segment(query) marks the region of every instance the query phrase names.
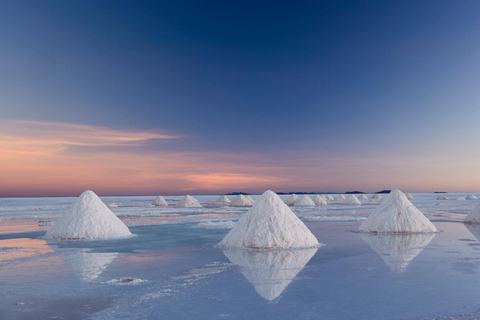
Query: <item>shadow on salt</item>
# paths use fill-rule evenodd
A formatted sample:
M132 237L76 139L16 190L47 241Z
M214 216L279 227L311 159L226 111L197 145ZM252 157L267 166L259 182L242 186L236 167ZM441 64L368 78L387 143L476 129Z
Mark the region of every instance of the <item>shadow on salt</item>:
M360 232L360 237L380 256L393 272L398 273L403 273L407 268L411 262L432 240L435 237L436 233L420 233L398 234L361 233Z
M251 250L233 249L223 250L224 254L231 262L239 267L242 274L254 287L258 294L267 300L271 301L279 297L288 286L316 253L317 248L308 248L310 249L276 250Z

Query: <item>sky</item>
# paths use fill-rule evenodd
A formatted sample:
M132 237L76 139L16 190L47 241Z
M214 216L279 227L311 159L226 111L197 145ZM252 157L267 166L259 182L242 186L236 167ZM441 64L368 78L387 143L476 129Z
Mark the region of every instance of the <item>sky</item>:
M278 192L305 191L318 192L375 191L397 188L406 192L480 192L480 1L385 1L222 1L0 1L0 197L35 196L76 196L88 188L101 195L150 195L217 194L238 191L257 193L270 189Z

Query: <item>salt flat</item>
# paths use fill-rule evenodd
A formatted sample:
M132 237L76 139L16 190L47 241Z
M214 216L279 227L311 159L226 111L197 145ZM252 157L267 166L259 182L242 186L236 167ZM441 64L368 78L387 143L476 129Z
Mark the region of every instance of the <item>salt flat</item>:
M440 233L412 235L380 235L357 233L358 227L377 206L376 202L362 201L362 205L348 205L332 202L325 206L309 207L291 207L324 246L317 249L268 251L260 252L223 250L214 246L222 240L232 226L249 208L233 207L173 208L182 197L165 197L170 207L151 207L154 197L102 197L103 202L119 205L111 210L125 222L135 236L131 238L105 241L53 241L44 237L52 223L66 211L76 198L38 198L0 199L0 319L315 319L432 319L444 317L455 319L479 319L480 300L478 293L480 282L480 228L462 223L466 215L480 200L453 200L469 194L448 194L449 200L436 200L437 194L413 194L412 203L432 221ZM219 196L194 196L202 204L214 203Z

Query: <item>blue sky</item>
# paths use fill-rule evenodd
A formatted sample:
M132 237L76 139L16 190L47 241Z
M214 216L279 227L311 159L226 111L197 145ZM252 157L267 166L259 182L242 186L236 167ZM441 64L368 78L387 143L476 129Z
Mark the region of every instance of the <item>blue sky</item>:
M302 184L288 184L296 176L283 176L282 172L299 170L298 175L307 177L318 159L317 166L343 159L360 171L366 170L364 159L412 159L408 168L398 168L394 175L414 176L420 169L414 169L415 161L431 163L431 173L422 177L426 181L436 174L441 176L448 167L475 170L469 165L480 159L480 3L476 1L434 1L58 1L1 1L0 7L0 119L11 121L26 120L51 123L65 123L130 131L153 131L183 137L178 139L147 139L138 144L90 146L67 143L68 152L86 155L115 150L120 153L155 154L190 152L211 153L205 164L213 168L218 154L234 154L238 163L251 164L252 170L228 167L229 160L221 163L221 173L211 169L212 174L258 175L258 167L277 167L271 176L286 180L281 188L300 188L345 191L349 188L366 189L401 186L416 191L433 191L439 182L424 183L390 180L388 170L379 166L376 175L383 170L384 183L371 183L356 176L354 185L338 166L333 177L320 170ZM476 184L468 179L480 178L478 168L474 173L445 178L444 189L469 190ZM184 189L175 188L164 192L213 192L221 189L204 189L186 184ZM188 173L178 170L179 178L196 173L193 166ZM129 192L105 187L105 193ZM20 184L13 194L23 194Z

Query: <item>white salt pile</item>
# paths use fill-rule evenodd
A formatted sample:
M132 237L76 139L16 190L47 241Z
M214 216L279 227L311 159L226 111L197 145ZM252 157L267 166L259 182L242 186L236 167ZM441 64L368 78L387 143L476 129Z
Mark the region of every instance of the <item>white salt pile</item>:
M315 204L314 202L309 196L305 195L300 195L296 201L294 202L294 206L314 206Z
M214 205L223 206L229 205L231 201L224 195L221 195L214 203Z
M189 195L186 195L185 197L180 200L180 202L175 206L178 208L201 208L202 206L196 199Z
M252 202L242 194L238 194L230 203L230 206L233 207L245 207L252 206Z
M341 194L339 195L333 200L337 201L341 201L345 200L345 196Z
M408 200L412 200L415 198L409 193L407 193L406 196Z
M375 252L379 254L392 271L397 273L401 273L405 271L410 263L431 241L435 237L436 233L398 234L365 234L365 233L360 236Z
M280 198L278 195L271 191L267 191L260 196L250 210L238 220L234 227L219 244L219 246L226 247L263 249L284 248L301 248L318 247L320 245L315 237L305 225Z
M449 200L449 198L445 196L440 196L435 199L437 200Z
M251 205L253 205L255 201L254 202L253 198L249 195L244 196L250 201Z
M361 200L368 200L368 197L364 194L362 194L358 196L358 199Z
M382 199L382 196L379 194L374 194L369 198L373 200L378 200Z
M355 195L351 194L350 194L340 203L344 204L355 205L360 205L362 204Z
M466 200L465 197L459 197L455 199L461 201Z
M110 203L106 205L108 206L106 207L111 208L116 208L119 206L114 203Z
M312 197L312 199L315 205L327 205L327 203L325 199L325 198L320 195L316 195Z
M284 250L263 251L241 250L224 250L224 253L232 263L239 266L241 272L249 282L253 284L257 293L264 298L271 301L279 297L284 290L309 261L317 251L317 247L308 249Z
M468 200L474 200L478 199L475 195L471 194L472 195L469 195L465 198Z
M332 195L327 195L326 198L327 201L334 201L334 199Z
M152 205L157 206L164 206L164 207L168 206L168 204L165 199L161 196L158 196L152 203Z
M102 202L94 192L87 190L81 194L74 204L69 209L51 228L47 233L45 237L56 239L107 239L124 238L132 236L127 226Z
M380 204L378 208L360 225L359 230L365 232L394 233L404 233L427 232L437 232L436 227L412 204L400 190L393 190Z
M464 221L466 223L480 223L480 202L466 217Z
M285 201L285 205L286 204L290 206L292 206L298 198L299 197L295 194L291 194Z

